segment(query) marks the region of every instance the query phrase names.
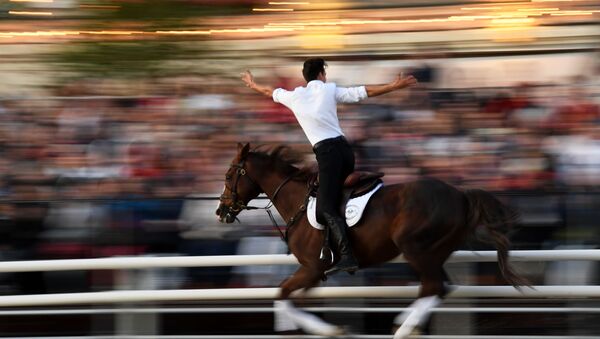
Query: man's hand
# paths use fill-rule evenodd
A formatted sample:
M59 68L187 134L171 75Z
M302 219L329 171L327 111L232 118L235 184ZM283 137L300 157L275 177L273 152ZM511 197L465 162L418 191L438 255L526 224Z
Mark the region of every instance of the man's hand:
M253 88L254 84L255 86L254 78L252 74L249 70L245 70L247 71L240 73L241 77L241 80L245 83L247 87Z
M366 85L365 88L367 92L368 97L373 97L388 93L397 90L410 87L418 83L417 79L411 75L404 77L403 72L395 78L395 80L389 83L381 85Z
M409 87L417 84L418 82L416 78L411 75L404 77L403 73L397 75L396 79L392 82L393 87L396 89L400 89Z
M272 87L268 86L260 85L256 83L255 84L254 78L252 74L249 70L245 70L247 71L240 73L241 79L246 85L248 87L259 93L269 97L271 97L274 90Z

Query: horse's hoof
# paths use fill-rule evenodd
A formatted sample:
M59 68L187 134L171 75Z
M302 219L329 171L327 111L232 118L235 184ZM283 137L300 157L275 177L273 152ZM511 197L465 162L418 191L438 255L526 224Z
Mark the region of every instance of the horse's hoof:
M336 327L336 328L328 333L327 336L332 337L338 337L347 335L348 333L345 328L337 326Z
M422 331L419 327L415 327L410 334L409 337L412 336L420 336L424 333Z
M419 326L417 326L411 330L410 334L400 337L403 338L417 337L423 335L423 332ZM394 326L392 329L392 334L396 334L398 329L401 327L399 326Z

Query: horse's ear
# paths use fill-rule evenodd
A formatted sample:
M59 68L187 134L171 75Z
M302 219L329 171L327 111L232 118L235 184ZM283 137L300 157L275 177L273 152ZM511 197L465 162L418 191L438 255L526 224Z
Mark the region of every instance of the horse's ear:
M240 143L238 143L238 152L241 160L242 159L243 159L248 155L250 147L249 143L247 143L244 145Z

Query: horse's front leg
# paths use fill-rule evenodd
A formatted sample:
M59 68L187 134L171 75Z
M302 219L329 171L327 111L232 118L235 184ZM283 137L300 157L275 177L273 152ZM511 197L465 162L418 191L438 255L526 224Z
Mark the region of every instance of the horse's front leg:
M310 269L302 265L292 276L284 281L280 286L281 290L279 300L275 301L275 331L287 331L301 329L306 332L311 334L327 336L334 336L341 335L345 332L339 327L328 323L314 315L300 310L295 307L289 297L293 292L302 289L308 289L315 286L319 283L323 273L322 270Z

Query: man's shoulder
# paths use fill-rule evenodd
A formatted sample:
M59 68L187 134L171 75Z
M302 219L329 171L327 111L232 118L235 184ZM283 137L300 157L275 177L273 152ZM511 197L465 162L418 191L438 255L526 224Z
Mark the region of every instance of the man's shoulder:
M292 92L290 93L298 92L306 90L306 87L300 86L299 86L295 88L290 90L283 88L277 88L274 90L280 90L284 92Z
M301 86L297 86L299 87L295 87L293 90L289 91L293 94L291 95L298 95L306 92L307 91L307 87Z
M334 82L329 82L325 83L325 84L329 90L335 91L337 87L338 87L336 83Z

